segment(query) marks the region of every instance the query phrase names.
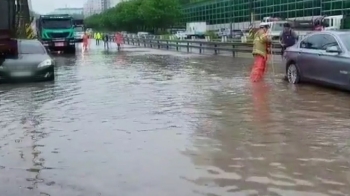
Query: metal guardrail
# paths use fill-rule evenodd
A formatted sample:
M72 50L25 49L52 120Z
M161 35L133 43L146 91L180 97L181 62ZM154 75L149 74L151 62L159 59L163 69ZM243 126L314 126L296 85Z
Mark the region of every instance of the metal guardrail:
M214 54L219 54L220 51L232 52L233 57L235 57L237 52L240 53L251 53L253 47L252 43L230 42L216 42L210 41L188 40L171 40L153 39L131 38L125 37L124 40L125 44L134 45L153 48L161 49L165 49L169 50L174 49L177 51L181 51L181 48L186 48L188 52L192 51L189 49L193 48L198 49L200 54L207 50L214 51ZM271 52L273 54L281 54L281 45L278 43L272 43Z

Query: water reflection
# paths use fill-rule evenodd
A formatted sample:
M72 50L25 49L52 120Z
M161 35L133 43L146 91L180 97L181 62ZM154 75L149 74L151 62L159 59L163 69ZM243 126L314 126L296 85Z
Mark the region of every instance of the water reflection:
M271 89L269 84L263 81L262 82L256 83L251 83L252 99L254 109L253 110L253 122L257 123L256 125L262 129L264 129L270 120L270 116L271 112L270 107L269 109L270 102L269 98L270 90Z
M335 93L326 89L310 86L304 86L294 91L282 81L269 81L260 83L237 85L240 80L239 76L234 79L235 85L222 85L226 79L222 77L216 77L215 82L221 84L221 88L216 87L209 88L212 95L211 103L207 104L205 109L197 106L198 113L210 114L202 123L198 124L194 144L195 148L185 152L197 166L199 176L184 178L200 186L195 189L204 195L346 195L349 190L349 159L344 157L348 155L348 150L339 153L339 145L349 138L347 134L349 125L343 114L350 109L342 104L347 99L344 93ZM228 75L233 70L237 70L238 68L227 69L224 74L217 70L201 66L197 68L205 70L206 75L196 76L196 80L215 86L215 84L202 81L204 77ZM204 90L203 95L209 94ZM346 136L342 139L338 136ZM241 87L247 89L242 91Z

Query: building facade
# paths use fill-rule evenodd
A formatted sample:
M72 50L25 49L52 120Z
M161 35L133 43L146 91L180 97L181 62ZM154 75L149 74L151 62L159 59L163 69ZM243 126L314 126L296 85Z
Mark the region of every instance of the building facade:
M206 21L208 25L215 26L235 23L248 23L251 21L259 21L263 18L268 16L286 18L294 18L316 16L325 15L329 16L334 15L350 15L350 0L189 0L187 4L184 4L185 22Z
M105 11L106 10L111 7L111 0L86 0L88 1L84 4L83 9L84 17L88 17L92 15L101 13Z
M111 7L114 7L118 4L124 0L109 0L111 1L110 4Z

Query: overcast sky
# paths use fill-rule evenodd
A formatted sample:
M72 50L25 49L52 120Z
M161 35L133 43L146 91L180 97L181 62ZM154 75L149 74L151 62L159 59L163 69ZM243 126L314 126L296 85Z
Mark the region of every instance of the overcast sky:
M32 5L32 9L36 12L40 14L45 14L52 11L57 8L72 7L83 7L83 5L86 0L31 0Z

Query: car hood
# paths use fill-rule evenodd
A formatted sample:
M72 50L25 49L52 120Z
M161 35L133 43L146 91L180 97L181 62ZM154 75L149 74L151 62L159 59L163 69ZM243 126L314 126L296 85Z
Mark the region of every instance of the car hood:
M10 70L15 69L21 68L22 69L36 69L39 64L44 61L51 58L47 55L35 54L20 54L17 59L7 59L2 63L3 67Z

